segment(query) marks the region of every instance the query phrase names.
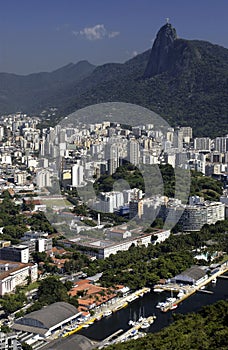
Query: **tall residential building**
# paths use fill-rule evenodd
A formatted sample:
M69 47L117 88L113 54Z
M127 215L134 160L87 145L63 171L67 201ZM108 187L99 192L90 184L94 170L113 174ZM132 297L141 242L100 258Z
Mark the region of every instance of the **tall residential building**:
M173 142L173 147L178 149L181 153L183 149L183 132L181 128L177 128L174 133Z
M185 143L189 143L192 138L192 128L190 127L181 127L181 129L183 133L183 140Z
M122 192L113 191L111 192L101 192L100 195L100 201L94 204L94 209L98 210L99 211L113 213L115 209L117 209L122 206L123 206L124 202L124 196Z
M223 153L228 152L228 136L224 137L217 137L215 140L215 151L217 151L221 153Z
M27 246L25 245L20 245L20 244L18 245L10 246L6 246L0 249L0 260L6 260L24 263L28 263L29 259L29 250Z
M209 202L211 203L204 202L206 203L201 203L198 205L187 205L178 223L181 227L183 231L196 231L200 230L203 225L208 224L210 225L225 219L225 204L218 202Z
M77 187L81 185L82 185L84 177L84 170L83 166L82 166L78 164L74 164L72 167L72 185L73 187Z
M51 179L50 172L48 170L44 169L43 169L39 171L38 171L36 175L36 179L37 187L41 188L45 187L49 187L53 184L51 184Z
M129 141L128 146L128 159L130 163L134 165L138 165L139 164L140 154L139 144L137 140L133 139Z
M105 148L105 158L107 162L108 166L108 171L109 175L112 175L120 165L120 161L119 150L118 145L114 144L107 144Z
M0 126L0 141L2 141L4 136L4 127L2 126Z
M194 141L194 149L201 151L205 151L210 152L211 148L211 139L207 137L202 137L204 138L195 138Z
M27 180L27 172L25 171L18 171L14 173L14 182L18 185L25 185Z
M134 217L138 216L138 217L140 220L143 214L143 201L141 200L133 200L129 202L129 219L133 219Z

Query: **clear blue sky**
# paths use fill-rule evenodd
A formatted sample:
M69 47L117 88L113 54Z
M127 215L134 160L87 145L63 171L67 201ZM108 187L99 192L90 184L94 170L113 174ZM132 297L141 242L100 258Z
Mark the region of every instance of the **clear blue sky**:
M176 29L179 37L190 39L200 39L221 45L228 48L228 26L227 22L228 4L227 0L147 0L0 0L0 72L12 72L22 74L43 71L50 71L69 63L85 59L97 65L109 62L123 62L137 54L149 49L158 30L164 24L167 17Z

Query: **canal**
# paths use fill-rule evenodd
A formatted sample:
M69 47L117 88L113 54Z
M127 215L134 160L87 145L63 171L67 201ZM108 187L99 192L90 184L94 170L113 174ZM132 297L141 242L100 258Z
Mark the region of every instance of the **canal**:
M108 317L103 318L88 328L78 332L92 339L100 341L104 339L113 333L120 329L126 330L130 328L128 324L129 320L138 320L139 316L147 317L154 314L156 315L156 319L147 332L156 332L168 325L173 321L172 317L172 313L180 313L185 314L198 311L202 307L211 304L219 300L226 299L228 298L228 279L218 278L216 284L211 283L206 286L206 290L210 290L214 294L209 294L201 292L197 292L181 303L177 309L163 313L156 306L159 301L163 301L171 294L168 292L157 293L151 292L146 294L142 297L129 304L126 308L122 309Z

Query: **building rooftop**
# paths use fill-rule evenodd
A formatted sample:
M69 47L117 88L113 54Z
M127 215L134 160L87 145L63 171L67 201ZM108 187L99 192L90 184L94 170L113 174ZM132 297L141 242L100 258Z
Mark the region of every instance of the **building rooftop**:
M196 280L196 281L200 279L205 276L206 272L199 267L194 265L180 274L176 276L175 277L176 280L187 280L185 281L192 280Z
M8 265L9 270L0 272L0 280L4 280L3 279L8 277L9 276L13 273L22 269L25 267L32 266L35 264L31 263L26 263L14 262L10 261L0 260L0 265Z
M14 326L20 325L32 327L36 328L40 328L46 331L54 326L75 315L78 314L78 310L72 305L68 303L64 302L57 302L42 308L41 310L35 311L28 314L24 317L19 319L15 322Z
M74 336L68 337L64 339L58 339L53 341L41 349L44 350L88 350L92 348L93 348L93 344L91 340L82 335L75 334Z

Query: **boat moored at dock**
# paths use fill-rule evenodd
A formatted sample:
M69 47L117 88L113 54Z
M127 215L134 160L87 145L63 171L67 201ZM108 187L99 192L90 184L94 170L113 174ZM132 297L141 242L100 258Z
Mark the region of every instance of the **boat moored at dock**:
M126 307L128 304L127 300L126 302L124 302L116 306L112 311L115 312L121 310L121 309Z

